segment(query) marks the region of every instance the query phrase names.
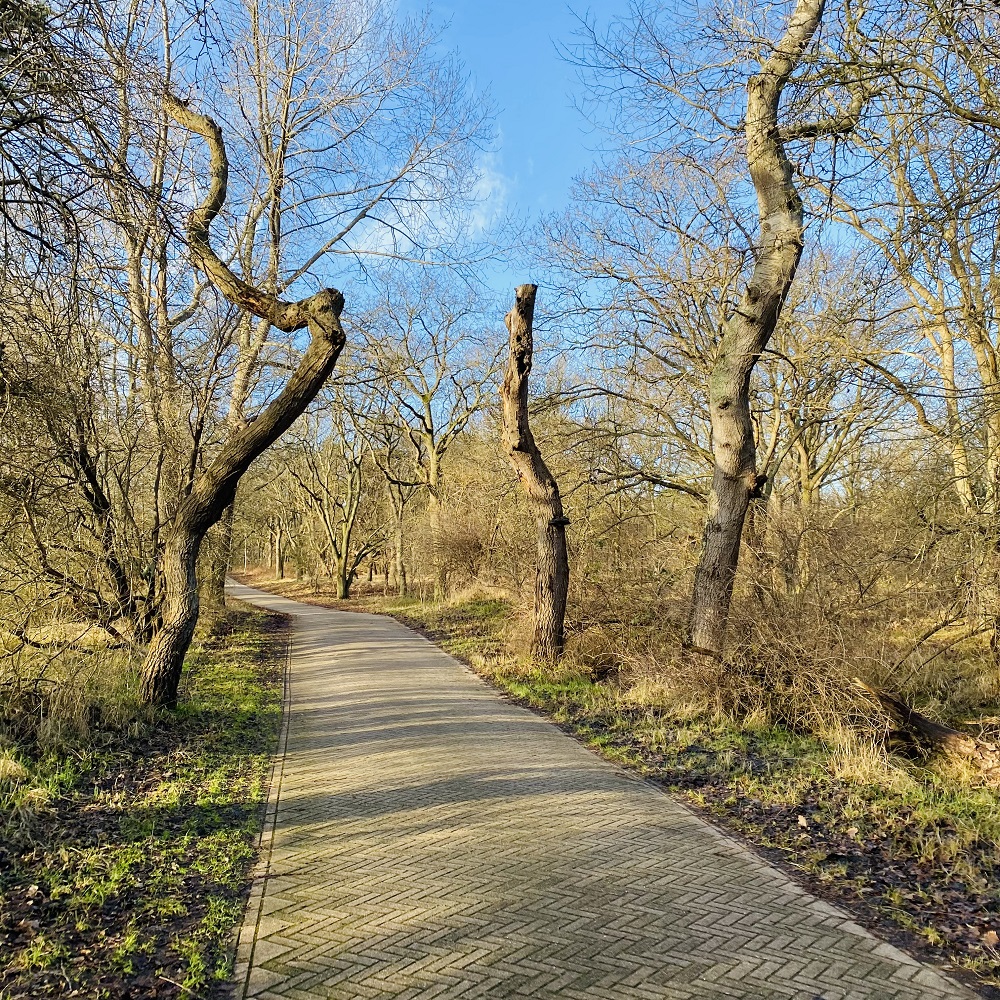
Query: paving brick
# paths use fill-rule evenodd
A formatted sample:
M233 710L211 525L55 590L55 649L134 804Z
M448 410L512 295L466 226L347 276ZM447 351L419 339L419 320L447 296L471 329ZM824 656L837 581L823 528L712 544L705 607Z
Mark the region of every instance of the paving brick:
M258 877L240 936L236 997L264 1000L497 1000L514 997L602 1000L712 1000L786 997L811 1000L972 1000L972 992L871 935L661 792L593 754L538 716L508 703L431 643L388 618L315 609L235 585L233 595L295 616L283 750L275 767Z

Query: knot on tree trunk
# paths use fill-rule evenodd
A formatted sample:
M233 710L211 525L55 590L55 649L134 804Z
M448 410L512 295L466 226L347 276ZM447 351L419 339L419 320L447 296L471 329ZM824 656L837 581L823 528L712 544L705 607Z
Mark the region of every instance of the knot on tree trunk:
M345 305L345 300L343 295L337 288L324 288L308 299L304 303L310 316L315 318L325 330L335 325L333 321L339 320Z

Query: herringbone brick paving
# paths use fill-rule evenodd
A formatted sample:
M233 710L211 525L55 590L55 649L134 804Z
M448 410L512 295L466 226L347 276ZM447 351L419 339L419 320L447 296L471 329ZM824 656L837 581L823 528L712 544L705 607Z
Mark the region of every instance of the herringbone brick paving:
M267 1000L394 998L398 1000L465 1000L521 997L614 1000L721 1000L725 998L796 998L800 1000L968 1000L973 993L873 937L657 790L596 756L540 718L507 702L426 640L388 618L320 610L234 584L232 595L296 616L290 674L290 707L270 799L269 826L237 953L237 997Z

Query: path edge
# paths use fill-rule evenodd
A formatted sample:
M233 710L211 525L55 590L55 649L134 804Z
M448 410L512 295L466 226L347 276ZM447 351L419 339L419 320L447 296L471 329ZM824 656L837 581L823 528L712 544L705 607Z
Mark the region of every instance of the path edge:
M292 626L285 649L282 677L282 714L281 725L267 781L264 815L255 851L257 859L249 874L252 882L242 921L238 928L233 944L234 962L233 971L223 995L234 1000L246 1000L248 992L259 925L262 918L267 885L271 872L271 862L286 756L291 703L291 663L296 627L293 616L285 616Z
M464 672L502 700L542 720L571 739L593 756L628 780L643 785L665 798L702 824L718 840L726 843L757 863L765 865L783 878L808 907L838 922L839 928L845 933L875 941L874 953L908 971L901 979L923 985L920 974L925 971L945 981L968 1000L981 1000L992 995L992 987L979 982L971 971L953 966L946 968L926 956L912 953L878 928L863 926L846 904L820 895L813 889L808 875L795 867L765 853L763 849L735 830L726 826L710 813L679 797L661 782L631 769L621 762L605 755L579 733L559 723L547 712L522 700L494 684L468 661L442 647L432 634L393 614L375 612L376 616L390 618L454 661ZM353 612L338 608L323 609L348 614L370 614L370 612Z
M442 648L437 637L413 623L390 612L357 611L273 593L248 584L240 585L265 596L333 614L389 620L423 641L457 666L480 686L498 699L542 721L571 740L610 770L666 799L704 827L715 838L759 865L763 865L782 878L803 903L826 920L835 921L840 932L875 942L872 954L896 964L900 972L899 979L912 985L940 987L942 979L958 997L977 1000L989 995L971 973L959 968L947 968L923 955L913 954L888 937L881 929L862 926L846 904L817 895L807 877L765 853L737 831L722 824L717 818L675 795L659 781L632 770L619 761L607 757L576 732L560 724L545 711L527 703L492 683L464 658ZM262 875L256 875L251 897L252 905L259 888L261 906L268 874L266 870ZM250 967L248 963L237 998L247 1000ZM249 904L241 935L243 939L251 925L256 932L260 915L250 924L251 909ZM287 738L287 716L283 724L280 762L284 765L284 743ZM251 963L256 933L245 959ZM271 837L275 818L271 818Z

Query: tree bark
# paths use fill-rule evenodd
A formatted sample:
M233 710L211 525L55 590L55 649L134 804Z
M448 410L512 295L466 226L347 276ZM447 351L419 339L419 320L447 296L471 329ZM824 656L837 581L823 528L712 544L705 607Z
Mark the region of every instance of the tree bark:
M280 581L284 579L285 573L285 558L284 535L283 524L278 520L274 529L274 564L275 580Z
M165 543L163 567L165 587L163 620L148 649L141 673L140 696L145 703L174 707L184 659L198 619L199 606L195 566L202 539L234 499L238 482L253 460L277 440L310 403L330 375L346 340L340 319L345 299L337 289L324 289L307 299L286 303L238 278L214 253L209 242L210 225L225 203L228 180L228 162L220 128L210 119L191 110L171 96L166 97L167 110L178 124L205 139L210 155L210 183L205 199L189 216L187 231L189 246L195 262L229 301L287 332L308 328L311 341L279 395L251 422L245 423L229 435L214 460L194 481L189 492L177 509Z
M563 652L565 615L569 580L566 526L569 522L564 515L559 489L536 444L529 426L528 402L528 377L531 370L533 350L532 326L537 285L525 284L516 288L514 305L504 318L509 334L509 360L501 392L504 443L511 464L525 490L536 516L537 534L532 655L543 661L554 663Z
M201 540L197 531L176 522L163 549L162 560L164 598L162 609L162 624L153 637L144 660L141 679L141 698L147 704L173 707L176 703L183 657L190 645L199 614L199 601L196 569Z
M208 536L208 547L207 558L204 562L205 578L203 587L204 601L207 606L217 609L225 609L225 581L228 574L232 548L235 506L231 504L224 512L218 523L218 530Z
M751 500L764 485L756 470L756 451L749 399L752 370L772 335L795 274L804 244L804 212L779 130L778 115L782 91L818 27L823 13L823 0L798 0L783 37L747 85L748 101L745 129L749 172L757 194L760 224L760 242L751 276L737 309L725 324L717 358L709 382L710 412L715 469L700 559L695 576L688 640L691 648L717 656L722 654L746 513Z
M351 589L356 573L356 566L351 567L351 543L350 538L352 533L354 513L346 513L340 530L339 547L336 552L336 570L337 598L345 601L351 597Z
M338 599L345 600L350 600L352 595L352 588L357 576L357 566L351 566L348 559L342 561L338 561L338 566L336 578L337 595Z
M407 576L404 555L404 531L402 506L397 512L394 536L394 557L397 592L399 597L406 597L408 593Z
M440 457L433 444L429 448L428 485L429 499L428 510L431 541L433 580L434 589L433 596L435 601L443 601L447 595L447 581L448 571L442 527L442 505L440 495Z
M1000 781L1000 748L995 744L980 740L924 716L899 698L879 689L872 688L856 677L854 683L877 700L886 713L905 731L910 732L955 760L971 763L993 782Z

